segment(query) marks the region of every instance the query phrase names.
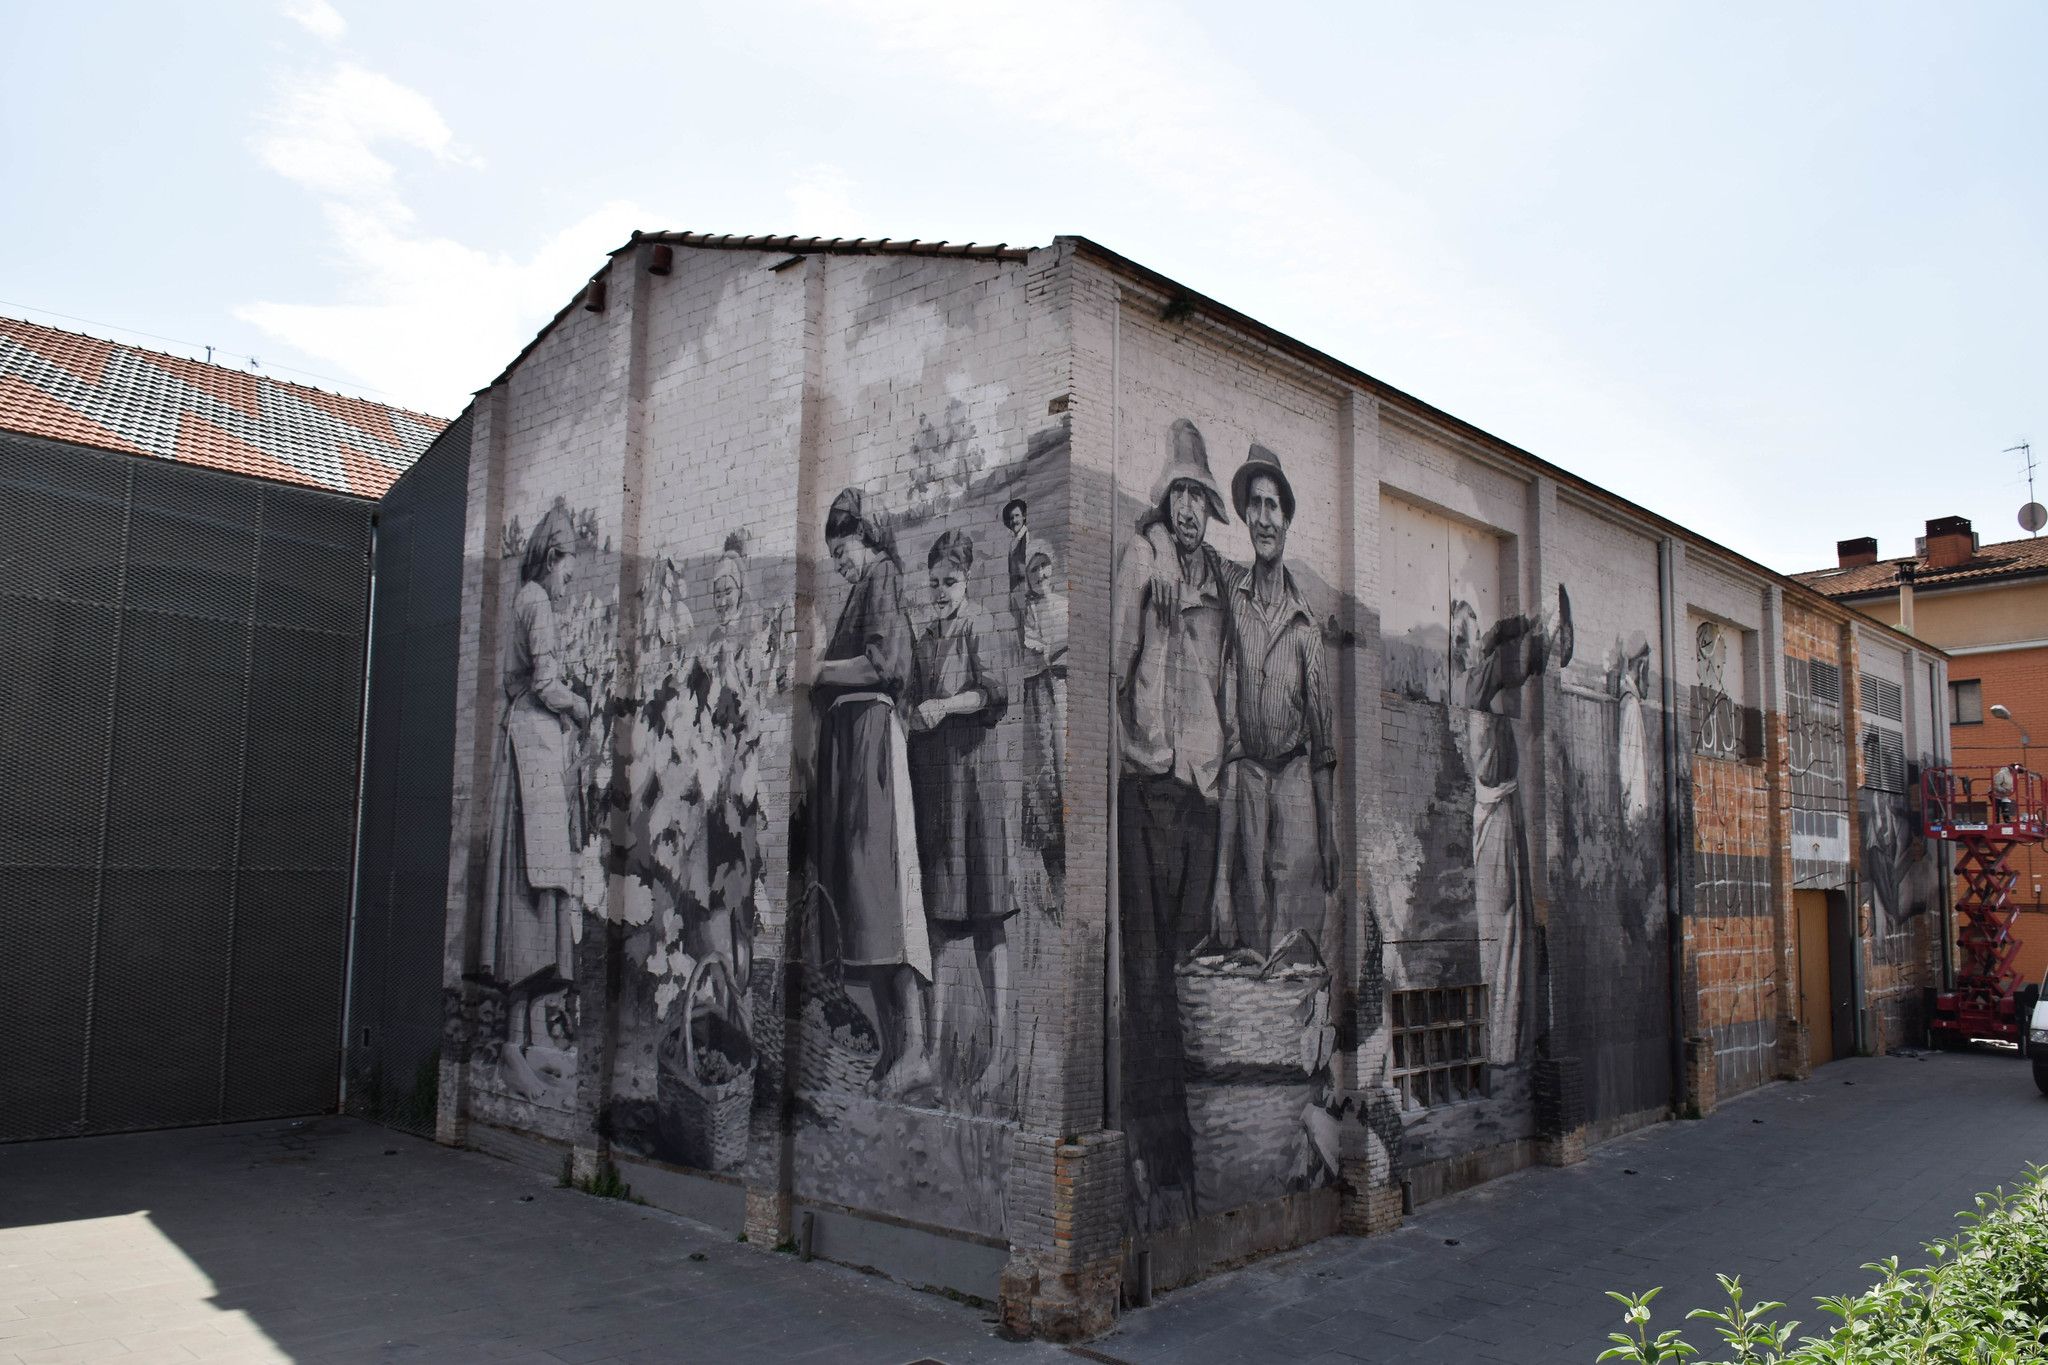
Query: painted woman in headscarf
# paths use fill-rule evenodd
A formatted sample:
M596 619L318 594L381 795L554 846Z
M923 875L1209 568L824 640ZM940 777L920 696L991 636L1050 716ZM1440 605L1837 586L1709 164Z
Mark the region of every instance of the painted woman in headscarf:
M974 544L965 532L951 528L935 539L927 558L933 617L916 642L910 742L911 776L917 811L917 839L924 895L937 961L951 945L971 940L989 1021L984 1064L971 1089L986 1096L1000 1087L1011 1055L1008 1036L1009 958L1005 922L1017 907L1010 877L1008 797L992 733L1007 708L1011 637L972 599L968 584L974 561ZM963 975L949 972L935 982L933 1038L936 1049L946 1049L948 1024L961 1030ZM961 1049L957 1041L953 1053L942 1052L956 1067Z
M485 895L482 965L510 991L510 1042L501 1061L514 1087L535 1098L548 1088L526 1055L535 1042L534 1013L552 993L569 991L574 973L574 926L578 911L577 876L583 833L575 768L578 732L590 719L590 705L565 683L556 612L564 600L576 568L576 531L566 503L559 498L534 529L526 545L505 648L503 682L507 704L501 728Z
M855 487L833 500L824 532L834 567L851 587L814 678L813 701L818 713L818 749L811 807L813 891L836 936L838 958L847 971L864 976L872 992L883 1049L871 1084L883 1095L901 1096L933 1082L925 1025L925 997L932 972L917 852L903 713L913 671L913 631L902 600L902 573L890 529Z
M1023 845L1039 853L1054 884L1054 905L1058 905L1064 869L1064 743L1066 727L1068 608L1065 596L1053 589L1053 562L1048 550L1034 547L1029 557L1018 614L1021 645L1025 733L1023 746L1025 787L1023 795L1021 836Z

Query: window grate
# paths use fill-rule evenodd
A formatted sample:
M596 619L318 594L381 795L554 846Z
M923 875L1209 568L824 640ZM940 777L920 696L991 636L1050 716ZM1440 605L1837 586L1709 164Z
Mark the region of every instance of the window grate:
M1407 1109L1419 1109L1482 1097L1486 1094L1487 987L1474 985L1392 992L1391 1002L1392 1079Z

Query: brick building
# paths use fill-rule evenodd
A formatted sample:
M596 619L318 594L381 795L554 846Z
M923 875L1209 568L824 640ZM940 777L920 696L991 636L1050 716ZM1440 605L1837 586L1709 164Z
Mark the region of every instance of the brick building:
M1035 248L637 234L472 405L455 717L439 1136L590 1174L611 1160L642 1195L748 1235L1000 1300L1010 1326L1070 1338L1106 1327L1119 1302L1268 1250L1395 1226L1404 1205L1597 1142L1827 1060L1918 1036L1921 990L1937 981L1938 883L1902 810L1907 773L1944 752L1943 655L1083 238Z
M1913 556L1879 560L1876 540L1867 537L1839 542L1837 567L1796 575L1816 591L1940 648L1950 655L1948 712L1954 761L1959 766L1988 769L2015 763L2034 766L2030 741L2036 727L2048 741L2048 539L2034 538L1982 545L1967 518L1931 518ZM2022 945L2016 965L2023 981L2038 982L2048 970L2048 856L2036 848L2020 848L2010 856L2018 877L2012 896L2021 913L2012 930ZM1994 705L2006 709L2005 719L1991 714Z

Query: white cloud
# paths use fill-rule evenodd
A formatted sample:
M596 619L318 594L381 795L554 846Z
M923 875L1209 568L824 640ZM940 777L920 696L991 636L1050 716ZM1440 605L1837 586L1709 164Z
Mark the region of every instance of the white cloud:
M654 221L644 209L616 200L559 231L524 258L488 252L451 239L420 234L344 203L329 203L325 210L337 244L353 278L357 301L329 303L255 302L236 308L236 316L299 349L343 368L395 401L448 417L459 411L470 393L490 381L631 230Z
M298 23L315 36L327 42L338 41L346 31L346 20L325 0L286 0L281 7L283 15Z
M343 300L323 302L254 301L237 307L234 315L302 353L342 369L384 397L429 412L451 416L500 369L632 230L653 223L654 215L623 201L609 202L554 234L525 257L496 253L421 229L403 193L399 168L385 153L391 147L424 155L439 166L481 169L482 161L462 146L430 98L377 72L341 61L322 74L286 81L253 144L263 164L318 197L343 274Z
M355 202L390 220L412 216L397 195L395 166L376 150L379 144L394 143L426 153L445 164L476 166L482 164L460 145L429 98L380 74L341 61L323 74L298 77L283 83L280 96L256 141L257 153L269 168L322 196Z
M826 163L803 169L785 193L794 214L789 230L799 235L844 236L865 235L866 228L860 226L861 216L853 204L853 179L841 168Z

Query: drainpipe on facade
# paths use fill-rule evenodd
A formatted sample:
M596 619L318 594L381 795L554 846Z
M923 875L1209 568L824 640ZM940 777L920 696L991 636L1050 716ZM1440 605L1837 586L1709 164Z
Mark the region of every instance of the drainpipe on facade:
M1679 882L1682 865L1680 842L1680 796L1676 682L1675 677L1676 637L1675 568L1672 543L1667 537L1658 542L1658 581L1661 647L1663 662L1661 690L1664 806L1663 834L1670 989L1670 1059L1674 1112L1683 1112L1686 1090L1684 1007L1683 908Z
M376 559L379 532L377 511L370 514L370 535L368 549L368 582L366 595L362 693L359 714L359 741L356 804L350 868L350 886L339 1046L337 1109L345 1113L348 1090L347 1054L353 1021L353 987L357 963L357 927L359 915L364 819L367 795L367 761L374 640L373 635L377 580Z
M1110 474L1108 535L1110 624L1107 668L1108 738L1106 765L1108 808L1105 851L1106 887L1104 989L1103 1128L1109 1131L1122 1130L1121 1093L1122 1052L1121 1025L1123 990L1121 967L1119 803L1121 738L1116 667L1119 658L1117 632L1119 559L1116 532L1119 489L1120 391L1120 328L1122 296L1120 288L1115 294L1110 350Z

